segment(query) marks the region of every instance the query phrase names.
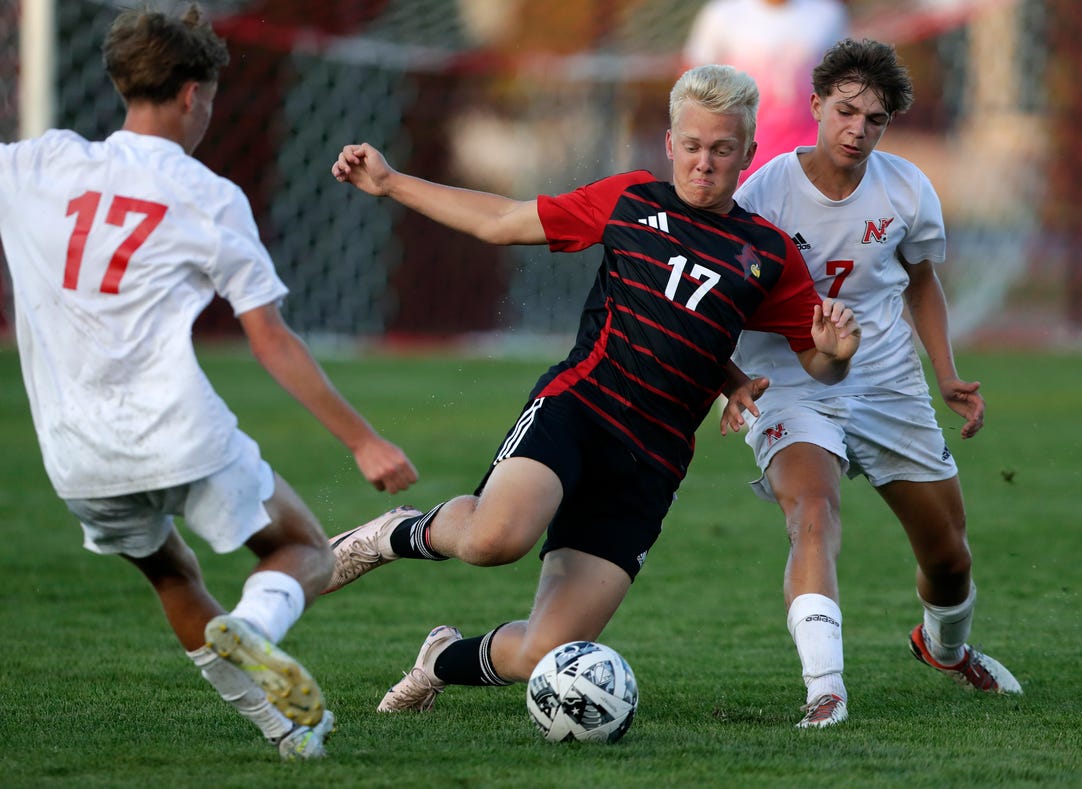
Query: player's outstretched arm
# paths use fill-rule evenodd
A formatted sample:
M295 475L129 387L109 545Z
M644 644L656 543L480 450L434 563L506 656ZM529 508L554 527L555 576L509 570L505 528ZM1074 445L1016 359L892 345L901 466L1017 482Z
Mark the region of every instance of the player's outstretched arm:
M362 474L377 490L395 493L406 489L417 480L417 472L411 461L400 448L381 437L362 416L342 397L303 342L283 320L276 304L268 304L241 314L239 319L248 339L253 355L280 385L303 406L313 414L322 425L351 451Z
M859 347L861 330L851 310L842 303L828 298L814 308L811 334L816 347L798 354L802 365L808 374L822 383L833 384L843 380L848 373L850 361Z
M340 182L352 184L359 189L375 196L388 196L400 203L440 223L493 244L544 244L546 240L535 201L520 201L490 193L447 186L405 174L393 169L379 151L367 143L345 146L332 166L331 173Z
M935 374L941 396L948 407L966 420L960 432L963 439L971 438L984 426L985 402L979 391L980 383L962 380L956 370L950 338L947 303L941 284L930 260L916 264L904 264L911 280L904 293L917 335L924 347Z

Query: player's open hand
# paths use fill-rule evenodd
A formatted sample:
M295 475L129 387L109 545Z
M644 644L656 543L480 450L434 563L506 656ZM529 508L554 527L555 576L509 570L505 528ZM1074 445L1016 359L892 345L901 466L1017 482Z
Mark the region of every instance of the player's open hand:
M755 402L769 386L769 381L766 377L744 378L746 379L728 393L728 399L723 408L720 423L721 436L739 432L745 426L744 411L757 418L760 414Z
M968 382L955 378L943 380L939 382L940 391L944 401L953 411L963 417L966 421L961 430L961 438L966 439L973 437L984 426L985 402L979 392L980 382Z
M839 361L849 361L859 348L861 329L851 309L839 301L828 298L823 300L822 304L815 307L813 319L812 336L817 349Z
M418 479L418 474L413 464L400 448L379 436L375 436L364 443L362 447L354 452L356 463L367 480L378 490L394 494L405 490Z
M339 182L348 183L369 194L380 196L387 194L386 181L394 172L380 152L368 143L345 145L331 168L331 173Z

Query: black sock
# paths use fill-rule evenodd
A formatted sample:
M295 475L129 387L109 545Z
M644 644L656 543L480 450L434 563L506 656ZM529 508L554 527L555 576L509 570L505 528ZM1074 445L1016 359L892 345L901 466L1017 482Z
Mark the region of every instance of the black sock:
M491 661L491 640L501 625L484 635L461 640L451 644L435 659L434 670L435 675L448 684L482 686L505 686L513 683L500 677L495 671Z
M390 537L391 548L396 555L403 558L426 559L436 561L441 561L449 558L439 553L432 548L429 542L429 531L431 522L445 503L441 503L424 515L407 518L395 526Z

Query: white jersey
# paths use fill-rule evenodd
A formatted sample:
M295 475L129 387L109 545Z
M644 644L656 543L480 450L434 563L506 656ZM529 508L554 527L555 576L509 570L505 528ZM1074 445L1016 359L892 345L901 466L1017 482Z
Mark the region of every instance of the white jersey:
M754 174L734 195L739 205L760 215L789 233L802 253L821 297L835 297L851 307L862 328L861 344L845 381L830 387L810 378L778 335L747 331L742 334L732 360L749 375L766 375L772 383L758 403L762 411L799 398L821 398L886 390L904 394L928 394L928 389L909 325L903 316L903 292L909 283L907 273L900 261L941 263L945 260L946 238L940 202L926 176L913 164L897 156L876 151L869 158L866 171L856 190L844 200L830 200L807 179L796 154L811 148L801 148L777 157Z
M237 420L214 390L198 364L191 342L191 325L217 291L238 314L280 300L287 292L260 240L247 198L235 184L212 173L173 141L119 130L103 142L88 142L74 132L53 130L36 139L0 146L0 232L13 284L22 372L47 473L61 498L95 498L170 487L199 479L223 468L233 459L230 444Z

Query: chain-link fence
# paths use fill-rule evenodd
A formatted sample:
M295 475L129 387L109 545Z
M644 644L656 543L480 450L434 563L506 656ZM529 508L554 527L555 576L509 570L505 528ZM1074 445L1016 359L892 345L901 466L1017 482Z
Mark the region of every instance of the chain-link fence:
M286 0L206 0L203 4L230 45L232 61L222 76L214 120L196 156L246 190L268 247L292 292L284 307L290 322L309 337L448 336L471 332L571 333L596 265L597 252L552 256L543 248L493 248L335 183L328 170L343 143L370 140L399 168L429 178L526 198L565 190L619 170L646 167L664 178L670 169L664 153L668 90L681 68L680 52L701 0L327 0L302 4ZM917 161L937 186L947 215L951 261L940 270L952 305L953 331L962 340L999 320L1004 306L1036 305L1042 318L1082 321L1079 306L1079 213L1071 174L1079 171L1079 48L1082 6L1072 0L851 0L852 31L896 43L916 82L917 104L888 131L882 146ZM59 0L56 5L56 124L99 139L119 126L123 109L100 66L100 39L122 2ZM10 140L17 135L17 1L0 0L0 133ZM226 311L215 304L200 322L204 330L231 327Z

